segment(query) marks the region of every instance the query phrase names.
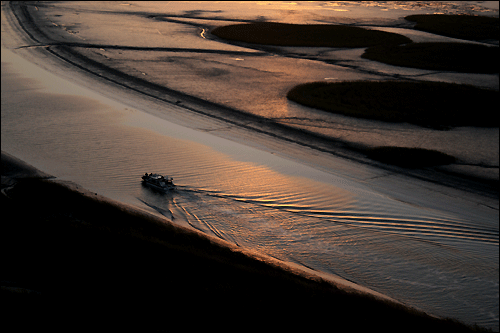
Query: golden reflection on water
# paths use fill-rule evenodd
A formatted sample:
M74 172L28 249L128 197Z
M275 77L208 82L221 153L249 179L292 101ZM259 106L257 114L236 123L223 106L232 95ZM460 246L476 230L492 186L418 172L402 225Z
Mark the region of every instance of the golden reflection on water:
M280 163L286 166L286 161L280 161L273 169L257 161L238 160L237 156L227 155L199 142L167 136L183 130L178 127L153 117L144 115L139 127L131 125L130 119L142 116L136 110L119 110L94 100L78 96L53 94L31 89L29 98L19 93L2 113L2 143L11 147L20 147L21 151L10 151L38 161L48 173L60 174L83 185L112 195L120 193L136 193L140 191L140 176L146 172L155 172L173 176L177 184L192 189L196 189L241 201L250 200L259 205L285 209L312 209L318 206L320 210L345 209L352 205L352 194L345 190L299 177L290 176L280 172ZM22 81L10 82L4 86L23 91L22 86L16 87ZM211 136L200 134L199 141L210 140ZM243 158L245 153L238 152Z

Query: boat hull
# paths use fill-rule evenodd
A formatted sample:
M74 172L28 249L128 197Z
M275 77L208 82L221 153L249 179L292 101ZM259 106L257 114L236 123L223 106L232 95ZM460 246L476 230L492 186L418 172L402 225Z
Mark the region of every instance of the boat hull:
M167 192L175 190L175 186L164 186L166 187L159 186L153 183L143 180L142 183L147 186L156 190L163 192Z
M175 189L175 185L173 183L173 178L166 176L166 177L162 175L150 173L150 174L147 173L142 176L142 183L154 189L159 191L166 192L171 191Z

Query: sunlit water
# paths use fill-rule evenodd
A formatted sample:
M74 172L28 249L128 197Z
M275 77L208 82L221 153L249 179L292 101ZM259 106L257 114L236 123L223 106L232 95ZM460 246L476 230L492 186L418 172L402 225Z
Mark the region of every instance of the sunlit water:
M476 207L470 214L452 213L447 209L432 209L392 199L350 179L335 174L335 170L326 173L244 146L236 146L228 141L176 125L123 105L104 102L97 97L57 93L43 87L31 70L19 76L22 66L2 64L2 149L62 179L72 180L92 190L163 215L182 225L187 225L230 242L318 270L337 275L437 315L448 316L498 329L498 212L485 207ZM173 175L179 190L168 194L161 194L141 185L140 177L145 171ZM332 6L332 11L349 10L359 4ZM384 18L392 10L408 10L403 7L394 9L381 5ZM231 4L236 12L242 8ZM370 6L362 6L363 11L370 10ZM165 8L155 8L161 13ZM256 15L250 10L247 15Z

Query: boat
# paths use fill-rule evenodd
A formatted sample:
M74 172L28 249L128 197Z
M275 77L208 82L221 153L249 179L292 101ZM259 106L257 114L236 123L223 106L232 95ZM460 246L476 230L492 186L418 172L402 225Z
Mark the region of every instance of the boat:
M170 191L175 189L175 185L173 183L173 179L172 177L164 176L159 174L151 173L145 173L142 177L142 179L143 183L155 189L166 192L166 191Z

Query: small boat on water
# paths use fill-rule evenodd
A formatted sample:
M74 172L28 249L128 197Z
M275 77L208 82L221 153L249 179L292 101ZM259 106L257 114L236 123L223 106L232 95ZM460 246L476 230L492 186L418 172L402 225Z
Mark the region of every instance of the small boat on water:
M166 192L166 191L170 191L175 189L175 185L173 183L173 179L172 177L164 176L159 174L149 173L150 174L146 173L142 176L142 179L143 183L155 189Z

